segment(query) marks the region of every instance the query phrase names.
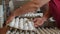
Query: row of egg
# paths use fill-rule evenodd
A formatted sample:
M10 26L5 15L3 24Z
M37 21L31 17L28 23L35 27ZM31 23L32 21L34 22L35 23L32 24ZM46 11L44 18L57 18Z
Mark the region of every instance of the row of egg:
M39 17L37 16L42 17L43 17L43 13L28 13L22 16L25 17Z
M33 30L34 28L34 22L33 21L26 18L20 18L20 20L18 16L17 18L15 18L9 23L11 24L7 24L11 27L12 27L24 30Z

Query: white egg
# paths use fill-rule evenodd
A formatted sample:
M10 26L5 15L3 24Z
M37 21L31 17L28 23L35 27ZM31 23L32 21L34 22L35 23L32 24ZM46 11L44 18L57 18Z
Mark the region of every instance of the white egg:
M10 27L14 27L15 21L15 17L10 23L9 25Z
M6 34L10 34L11 32L8 30Z
M34 28L33 22L32 21L28 21L28 24L29 30L33 30Z
M19 29L23 29L23 25L24 21L22 17L19 21L20 21L19 24Z
M28 30L28 25L29 24L25 23L24 24L23 30Z
M19 32L16 32L16 34L19 34Z
M40 13L40 16L43 17L43 13Z
M20 17L16 18L14 26L16 28L18 28L19 22L19 18Z

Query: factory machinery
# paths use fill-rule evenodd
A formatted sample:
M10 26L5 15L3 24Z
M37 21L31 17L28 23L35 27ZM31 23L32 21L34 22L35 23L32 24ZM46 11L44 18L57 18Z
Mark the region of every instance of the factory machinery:
M42 28L39 27L33 31L31 30L22 30L16 29L12 28L14 29L11 28L8 30L6 34L60 34L60 30L59 29L55 27L56 28L46 28L42 27Z
M34 18L40 18L43 17L43 12L40 10L40 8L38 8L35 13L31 13L30 11L29 13L25 14L24 15L18 16L13 19L9 24L7 24L7 27L9 27L9 30L6 32L6 34L60 34L60 30L55 25L54 23L50 23L50 22L54 22L55 20L53 20L50 18L50 20L46 21L47 22L42 25L43 25L36 28L36 27L34 27L34 21L33 20ZM7 13L7 14L5 14L5 19L6 19L6 16L9 16L9 15L6 15L9 14L10 10L12 11L13 8L18 8L18 6L16 6L16 4L14 4L14 6L13 6L12 0L10 2L11 3L10 6L9 6L9 3L6 4L4 8L5 8L5 10L6 12L5 13ZM19 3L19 1L22 1L22 0L17 0L18 2L16 2L17 3L21 5L21 4L24 4L21 2L21 4ZM11 8L11 6L13 6L13 8ZM9 9L7 9L8 7ZM16 0L14 1L15 2ZM27 0L25 1L26 2ZM24 1L24 0L23 1ZM12 5L11 5L12 4ZM9 7L10 7L10 8ZM50 21L51 20L51 21ZM49 21L49 22L48 22Z

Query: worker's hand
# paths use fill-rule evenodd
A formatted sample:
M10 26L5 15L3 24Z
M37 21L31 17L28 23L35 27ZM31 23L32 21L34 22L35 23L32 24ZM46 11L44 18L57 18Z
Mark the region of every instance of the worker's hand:
M43 25L43 24L45 21L45 19L41 18L35 18L34 21L34 26L37 27Z
M0 28L0 34L6 34L6 32L10 29L7 27L2 27L4 28Z

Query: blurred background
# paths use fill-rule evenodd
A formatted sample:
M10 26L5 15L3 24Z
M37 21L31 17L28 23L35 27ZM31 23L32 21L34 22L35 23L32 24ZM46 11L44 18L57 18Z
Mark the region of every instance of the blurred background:
M1 28L4 22L4 16L3 7L2 0L0 0L0 28Z

